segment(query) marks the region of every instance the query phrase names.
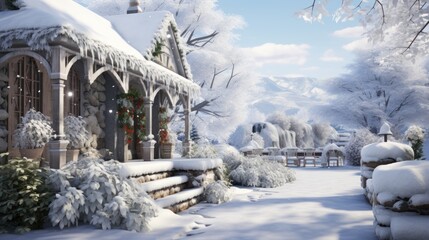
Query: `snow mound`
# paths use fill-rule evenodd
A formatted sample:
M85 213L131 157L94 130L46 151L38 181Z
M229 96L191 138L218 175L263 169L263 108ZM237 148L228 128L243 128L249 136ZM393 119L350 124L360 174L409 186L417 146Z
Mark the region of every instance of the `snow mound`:
M428 239L429 233L429 216L402 216L400 217L393 217L391 224L391 233L392 239L413 240L424 240Z
M373 179L374 193L387 192L402 198L410 198L414 195L419 194L424 194L429 192L429 161L404 161L380 166L375 169L373 173ZM424 199L421 199L423 195L419 195L419 197L415 197L416 201L421 202L428 201ZM427 193L425 196L429 197Z
M414 153L411 147L405 144L394 142L382 142L380 143L374 143L364 146L361 151L361 156L362 162L366 163L371 162L376 162L382 160L389 159L393 159L397 161L411 160L414 159Z

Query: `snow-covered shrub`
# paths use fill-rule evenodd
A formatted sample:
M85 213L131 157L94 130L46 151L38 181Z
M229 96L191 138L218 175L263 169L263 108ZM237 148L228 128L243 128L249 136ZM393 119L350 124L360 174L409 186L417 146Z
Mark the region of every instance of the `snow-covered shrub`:
M75 162L71 162L60 170L52 170L49 179L52 185L58 192L55 199L50 205L49 217L53 226L58 225L61 229L65 226L75 225L80 221L88 222L94 225L100 226L104 229L108 229L115 225L129 230L141 231L148 228L148 220L156 216L157 210L155 205L148 196L133 180L121 178L119 172L121 167L119 161L105 161L101 159L87 158Z
M216 149L211 144L207 143L202 143L198 144L195 144L193 145L188 157L193 158L213 158L217 157Z
M361 150L364 146L378 141L378 140L377 136L376 136L368 130L366 129L358 129L352 136L347 144L346 143L345 149L345 153L346 161L348 165L356 166L360 166L361 158Z
M239 185L257 187L271 188L281 186L296 179L294 171L290 169L285 167L281 164L277 162L271 161L266 161L259 157L253 157L251 158L247 158L236 168L230 171L230 177L234 184Z
M85 120L81 117L77 117L70 115L64 119L64 130L66 137L67 140L69 140L69 147L76 149L81 148L83 147L85 143L89 140L89 133L86 129L86 124Z
M234 147L226 145L220 145L222 146L217 146L218 156L222 159L226 169L226 173L232 184L236 185L249 186L263 187L267 188L280 186L295 180L295 172L277 162L264 160L259 157L248 158L240 154Z
M220 145L222 146L217 146L217 148L218 156L222 159L224 164L229 172L237 168L245 159L245 157L239 153L239 151L235 148L231 146L227 145Z
M52 127L48 117L31 107L22 118L21 122L18 126L14 133L14 144L16 148L25 149L29 149L40 148L44 147L46 143L48 143L54 131Z
M46 170L39 168L38 163L25 159L15 159L9 161L8 164L0 166L0 233L10 231L21 233L42 227L48 212L48 208L53 196L52 192L45 183L47 177Z
M228 186L224 181L215 181L217 182L213 182L208 185L207 186L204 191L204 197L207 202L210 203L218 204L229 201L232 199L232 194L231 190Z
M405 137L411 144L411 146L414 152L414 155L415 159L420 159L423 155L423 143L425 135L424 131L421 127L414 125L413 125L409 127L405 133Z

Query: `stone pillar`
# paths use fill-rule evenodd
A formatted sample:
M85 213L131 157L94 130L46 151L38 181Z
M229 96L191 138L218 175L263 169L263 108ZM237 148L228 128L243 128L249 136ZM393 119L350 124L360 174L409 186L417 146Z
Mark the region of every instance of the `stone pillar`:
M191 105L190 98L191 97L187 96L185 98L184 108L185 126L183 146L183 156L186 156L190 154L192 147L193 141L191 140L190 133L190 128L191 126L190 121Z
M64 127L64 94L65 82L67 79L67 75L65 71L65 55L64 50L58 47L52 48L52 72L50 78L51 78L52 88L51 96L52 98L52 126L54 130L54 135L49 144L49 153L50 167L59 169L66 164L66 156L67 146L69 142L65 140Z
M156 141L154 140L154 136L152 132L152 120L153 116L152 115L152 110L153 102L149 97L145 97L143 101L144 101L145 115L145 138L143 141L143 159L146 161L150 161L154 160L154 153L155 145Z
M52 124L54 131L54 135L52 139L49 143L49 153L50 167L53 168L58 169L66 164L66 158L67 146L69 142L65 140L64 127L64 89L65 85L64 83L65 79L51 79L52 83Z

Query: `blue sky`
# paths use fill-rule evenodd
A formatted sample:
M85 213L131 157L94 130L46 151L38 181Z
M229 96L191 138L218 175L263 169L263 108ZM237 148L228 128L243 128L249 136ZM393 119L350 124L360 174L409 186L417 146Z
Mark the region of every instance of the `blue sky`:
M356 22L337 23L327 16L322 23L317 22L309 23L297 17L295 13L310 5L311 0L302 0L298 1L286 0L219 0L218 5L227 15L240 15L246 23L245 27L237 32L241 37L235 44L240 47L252 49L259 53L263 54L265 60L259 68L259 73L263 75L282 76L301 76L325 79L336 76L347 71L346 66L353 61L354 55L353 51L356 47L361 34L361 30ZM272 62L269 56L270 52L275 55ZM329 7L335 8L336 4ZM271 48L272 51L266 50Z

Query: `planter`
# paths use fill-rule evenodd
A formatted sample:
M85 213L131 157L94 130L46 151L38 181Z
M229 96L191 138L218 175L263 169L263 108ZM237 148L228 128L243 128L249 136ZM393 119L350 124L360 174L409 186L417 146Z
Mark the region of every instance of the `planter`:
M80 151L79 149L67 149L66 156L66 163L68 163L73 161L77 161L78 159L78 158Z
M36 159L41 158L44 148L43 146L42 148L26 149L19 149L21 156L22 157L26 157L28 159Z
M143 149L143 142L141 141L137 143L136 146L136 153L137 159L143 159L144 154L142 153L144 152Z
M160 146L160 157L164 159L169 159L173 158L173 144L171 143L162 143Z

